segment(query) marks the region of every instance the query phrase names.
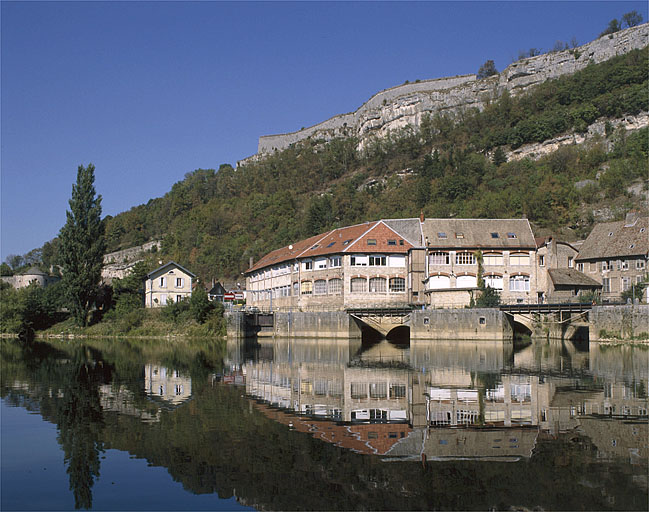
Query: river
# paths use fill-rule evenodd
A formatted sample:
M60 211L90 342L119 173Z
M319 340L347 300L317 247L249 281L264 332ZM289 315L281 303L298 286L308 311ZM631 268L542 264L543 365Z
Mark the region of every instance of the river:
M178 341L164 340L108 340L22 343L17 340L2 340L1 405L1 510L13 510L512 510L646 510L648 499L648 401L649 349L645 346L537 342L517 347L499 342L414 342L404 345L343 340Z

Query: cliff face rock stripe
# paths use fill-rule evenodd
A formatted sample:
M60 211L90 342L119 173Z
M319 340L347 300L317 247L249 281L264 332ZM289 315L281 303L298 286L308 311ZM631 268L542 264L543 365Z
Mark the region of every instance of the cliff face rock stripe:
M576 72L584 68L590 63L599 63L632 50L646 47L649 42L649 23L605 36L575 49L549 53L515 62L499 74L478 81L475 74L429 80L400 85L377 93L354 112L338 115L316 125L291 133L261 136L258 145L258 154L241 161L240 165L276 150L282 150L292 144L313 136L327 140L343 136L358 136L360 150L374 137L384 137L391 131L408 126L419 127L424 114L448 113L453 115L467 108L483 108L486 101L496 99L506 90L515 95L549 79Z

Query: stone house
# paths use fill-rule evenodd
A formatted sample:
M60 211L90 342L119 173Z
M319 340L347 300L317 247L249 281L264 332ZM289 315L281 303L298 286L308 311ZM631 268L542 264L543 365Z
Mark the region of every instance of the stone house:
M176 263L171 261L148 274L145 283L145 307L152 308L165 306L170 298L175 302L190 298L192 290L192 285L193 281L196 277L193 273Z
M548 303L578 301L580 295L591 292L598 292L601 288L601 284L577 269L576 259L578 255L578 248L582 243L569 244L551 237L537 238L537 277L538 301Z
M479 258L482 257L482 271L485 284L499 292L504 303L537 302L538 294L536 255L536 244L528 219L426 219L421 223L425 254L424 292L428 298L427 303L429 307L462 307L469 304L472 296L478 298L478 276L480 269Z
M633 211L627 215L625 220L621 221L597 224L584 242L575 260L576 268L602 285L602 300L607 301L617 301L621 299L621 294L634 286L647 280L647 268L649 256L649 217L642 217Z
M248 299L247 304L266 309L335 310L357 307L390 307L407 305L409 301L408 286L408 251L420 242L418 219L375 221L337 229L307 239L269 253L246 271Z

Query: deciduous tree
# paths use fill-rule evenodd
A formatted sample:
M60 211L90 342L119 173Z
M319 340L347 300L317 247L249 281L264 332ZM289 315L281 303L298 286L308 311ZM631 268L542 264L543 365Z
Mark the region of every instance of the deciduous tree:
M101 219L101 196L96 194L94 184L94 166L90 164L85 168L79 165L76 184L72 187L72 195L69 201L70 210L66 212L67 220L59 234L60 244L60 259L63 269L63 276L62 280L68 305L78 324L86 327L88 320L88 313L94 304L100 281L105 248L104 225Z
M486 78L493 75L498 73L493 60L487 60L479 69L477 74L477 78L480 79Z

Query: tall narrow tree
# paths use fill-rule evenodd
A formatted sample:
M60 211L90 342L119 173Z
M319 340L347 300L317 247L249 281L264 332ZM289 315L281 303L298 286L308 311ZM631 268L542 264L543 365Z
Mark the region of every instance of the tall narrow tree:
M105 249L104 224L101 219L101 196L96 194L94 184L94 166L90 164L85 168L79 165L76 184L72 186L72 195L69 201L70 210L66 212L67 220L59 234L60 244L59 255L63 270L62 282L69 307L79 325L86 326L88 322L88 314L93 305L97 295Z

